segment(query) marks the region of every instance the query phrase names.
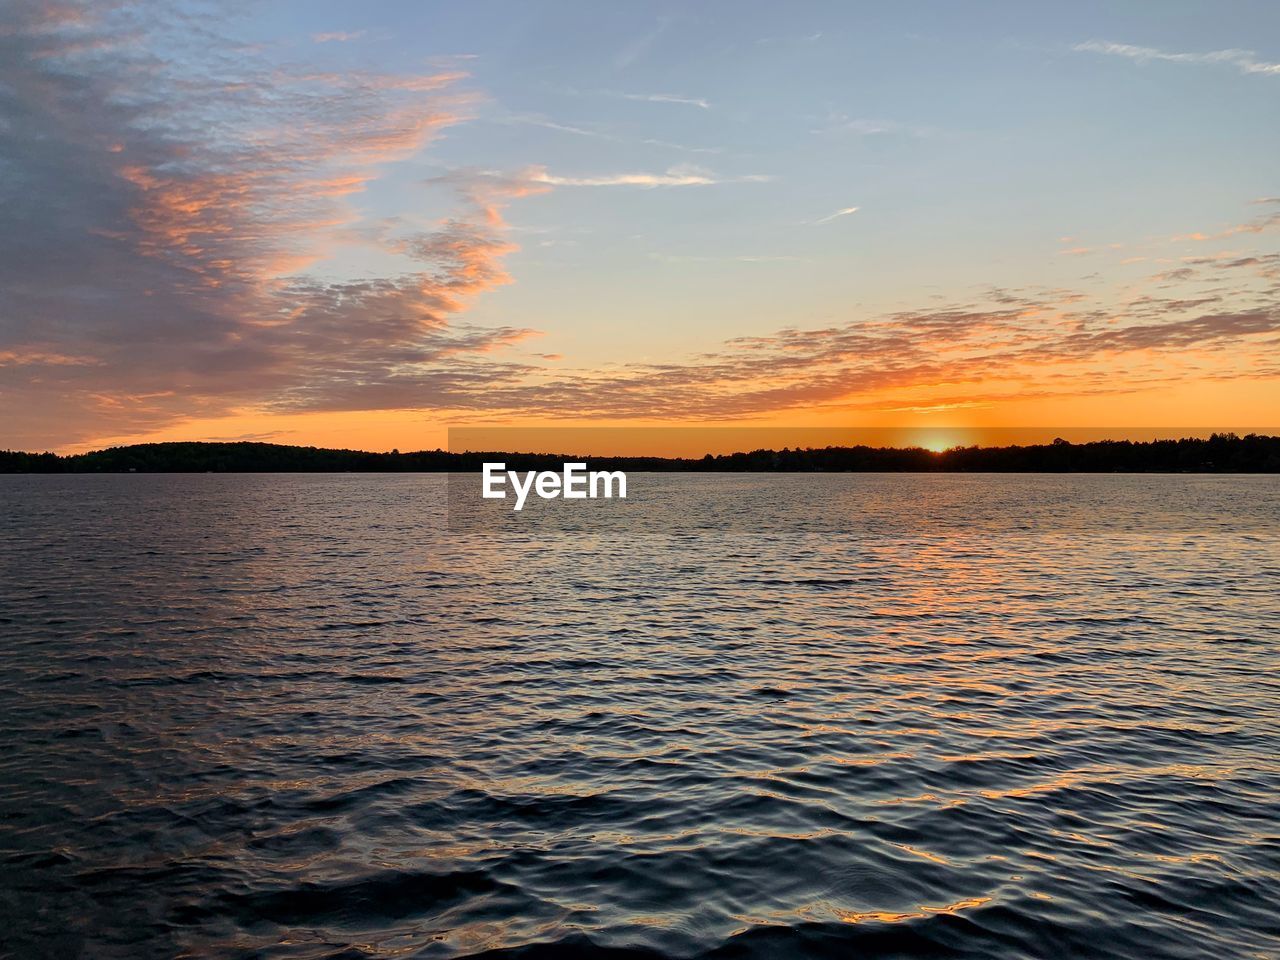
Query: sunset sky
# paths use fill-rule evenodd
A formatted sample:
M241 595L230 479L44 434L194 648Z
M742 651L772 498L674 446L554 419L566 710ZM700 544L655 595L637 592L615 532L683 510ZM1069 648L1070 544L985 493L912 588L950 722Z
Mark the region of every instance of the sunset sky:
M1269 428L1280 400L1280 3L684 3L512 2L84 3L5 0L0 26L0 448L69 450L154 439L254 439L378 449L442 446L450 424L910 425Z

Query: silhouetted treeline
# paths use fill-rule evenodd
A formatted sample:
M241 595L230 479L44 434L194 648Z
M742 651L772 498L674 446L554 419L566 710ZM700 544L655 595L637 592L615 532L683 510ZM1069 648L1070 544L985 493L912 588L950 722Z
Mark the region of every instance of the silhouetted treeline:
M1204 438L1147 441L1098 441L1076 444L1060 439L1048 444L996 447L957 447L938 453L918 448L836 447L774 451L763 450L702 459L697 469L716 471L867 472L1174 472L1233 473L1280 472L1280 437L1251 434L1243 437L1227 433Z
M51 453L0 452L0 473L249 472L478 472L484 462L504 461L508 469L527 470L560 469L566 459L585 459L546 454L493 453L452 453L440 450L384 453L251 442L168 442L115 447L83 454L61 456ZM679 461L656 458L589 458L593 464L612 464L607 469L656 470L682 469Z
M502 461L512 470L557 469L567 460L584 460L590 468L633 471L788 472L1120 472L1280 473L1280 436L1221 434L1208 437L1144 442L1103 441L1075 444L1059 439L1050 444L997 447L958 447L939 453L917 448L887 448L866 446L763 450L699 458L599 457L510 453L451 453L442 450L380 453L251 442L216 443L184 442L130 445L69 456L0 451L0 473L246 472L478 472L484 462Z

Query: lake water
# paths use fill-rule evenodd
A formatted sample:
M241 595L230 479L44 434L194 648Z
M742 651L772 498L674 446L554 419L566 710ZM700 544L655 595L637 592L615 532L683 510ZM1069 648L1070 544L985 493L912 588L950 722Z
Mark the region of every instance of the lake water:
M540 505L527 516L470 517L463 488L434 475L0 476L0 953L23 957L1031 957L1280 957L1280 478L1192 476L632 475L628 502Z

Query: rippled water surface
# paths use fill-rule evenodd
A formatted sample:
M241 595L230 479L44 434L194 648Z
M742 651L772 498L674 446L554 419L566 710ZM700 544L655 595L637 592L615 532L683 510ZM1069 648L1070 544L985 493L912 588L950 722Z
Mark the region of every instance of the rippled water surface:
M654 957L1280 957L1280 484L1275 477L822 476L634 476L626 505L563 504L485 523L445 519L446 479L435 475L0 477L0 953L52 957Z

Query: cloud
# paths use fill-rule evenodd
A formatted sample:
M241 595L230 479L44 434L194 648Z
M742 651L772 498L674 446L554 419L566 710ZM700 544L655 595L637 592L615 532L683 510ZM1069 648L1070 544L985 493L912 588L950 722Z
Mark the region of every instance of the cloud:
M1239 49L1226 49L1201 53L1170 52L1148 47L1098 40L1094 39L1075 45L1072 49L1079 52L1089 52L1122 57L1141 63L1158 61L1204 65L1226 65L1235 67L1239 72L1246 74L1280 75L1280 63L1258 60L1256 52Z
M702 256L674 255L655 252L649 254L650 258L656 260L667 263L730 263L734 262L751 263L796 262L805 262L806 258L790 255L747 254L730 256Z
M540 166L508 171L454 170L413 186L398 217L369 222L353 201L398 162L419 158L442 132L469 119L476 101L454 69L417 74L341 73L274 61L269 50L242 45L167 5L85 3L11 5L0 33L0 408L6 412L0 445L41 448L236 412L423 410L442 415L719 419L891 403L901 408L997 402L1012 395L1104 393L1174 382L1184 377L1272 376L1280 318L1280 262L1260 245L1280 221L1272 208L1224 232L1239 249L1147 277L1144 292L1008 289L877 315L850 310L822 327L778 329L766 336L734 338L698 355L589 368L517 348L537 334L522 324L486 326L465 322L474 299L510 281L504 265L514 248L504 211L520 198L571 187L691 187L764 181L691 167L585 175L552 174ZM381 268L346 277L331 258L341 244L371 247ZM452 209L440 222L415 220L413 188L449 197Z
M498 415L689 421L746 418L818 409L953 409L1037 398L1116 394L1177 383L1190 375L1216 378L1280 376L1269 362L1280 327L1280 314L1272 291L1230 298L1142 298L1128 304L1099 301L1073 291L1012 292L992 291L986 301L861 318L822 328L781 330L771 335L733 339L713 351L680 361L623 364L601 369L563 369L489 385L468 409Z
M1203 241L1216 240L1244 234L1260 234L1280 227L1280 209L1254 218L1243 223L1234 224L1211 234L1200 231L1179 235L1172 238L1175 242L1182 241ZM1251 201L1251 205L1269 205L1277 202L1269 197Z
M894 136L923 139L941 136L941 132L933 128L878 118L852 117L845 113L832 111L820 120L820 126L815 127L811 132L816 135L823 135L827 136L845 134L869 137L882 136Z
M93 366L100 362L96 357L78 356L44 351L37 349L20 350L0 350L0 367L11 366L37 367L42 366Z
M675 22L675 18L663 16L659 18L653 27L648 31L635 37L615 56L614 61L615 68L622 70L629 67L638 60L644 57L657 40L662 37Z
M6 9L0 45L0 406L28 413L6 424L4 443L43 445L242 409L433 404L438 385L508 375L494 352L533 333L521 328L478 329L455 323L474 296L508 281L500 262L511 250L500 210L509 200L547 187L499 178L453 184L458 210L441 228L401 230L380 240L387 266L381 275L343 280L308 272L361 225L351 201L391 165L418 154L443 130L468 119L473 101L456 72L390 75L353 71L340 74L274 62L261 50L218 36L208 21L188 18L165 4L26 3Z
M277 441L294 431L288 431L272 430L274 431L243 433L231 435L211 436L204 438L211 442L266 442Z
M614 142L623 142L621 138L605 132L576 125L557 122L538 114L516 114L502 119L497 122L528 125L570 134L577 136Z
M722 149L714 147L696 147L654 138L629 139L594 127L559 122L539 114L527 113L506 116L495 120L500 123L529 125L585 138L623 144L632 143L654 146L690 153L720 153Z
M633 186L645 188L667 187L703 186L730 183L765 182L772 178L766 175L749 175L733 177L721 177L713 172L694 167L681 166L669 168L665 173L628 173L574 177L553 175L540 167L530 169L526 175L530 182L552 186L588 187L615 186Z
M647 94L621 93L621 97L628 100L658 103L665 103L695 106L708 111L712 106L707 100L700 98L693 98L668 94Z
M313 42L318 43L341 42L347 42L359 39L366 35L367 31L362 30L351 32L333 32L312 34L311 38Z
M856 206L848 206L840 209L828 215L813 221L813 225L825 224L839 218L850 215L857 212L861 207Z
M577 415L624 416L694 420L778 415L789 409L923 409L938 405L1003 403L1013 399L1113 394L1179 383L1186 377L1231 378L1275 378L1280 372L1271 360L1280 330L1277 277L1267 273L1265 256L1222 260L1250 271L1256 278L1220 292L1117 300L1070 290L1026 291L990 290L982 302L857 318L818 329L785 329L771 335L730 340L718 350L681 363L635 365L524 388L516 394L523 405L536 410L554 392L573 403ZM1183 274L1176 278L1193 288L1200 278Z

